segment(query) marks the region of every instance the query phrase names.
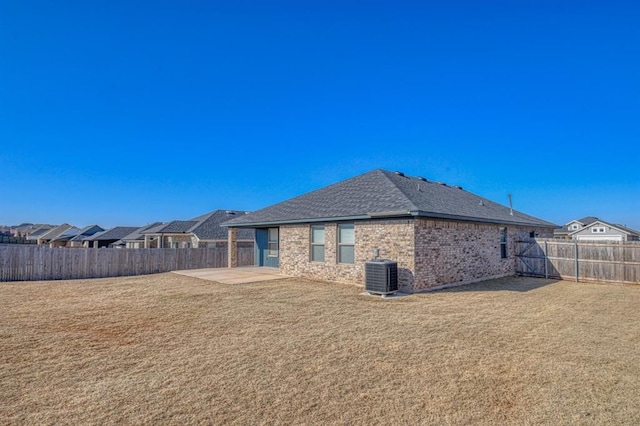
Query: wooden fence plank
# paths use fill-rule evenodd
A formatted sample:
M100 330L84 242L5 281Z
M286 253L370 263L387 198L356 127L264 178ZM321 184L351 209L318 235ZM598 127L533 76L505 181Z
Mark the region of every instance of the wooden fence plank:
M213 268L228 267L228 250L223 247L167 249L75 248L52 248L40 246L0 246L0 282L44 280L78 279L140 275L188 269ZM253 247L238 247L238 266L254 265Z
M542 276L553 278L571 279L578 281L624 283L640 284L640 242L582 242L547 239L537 239L516 242L516 272L521 275ZM531 249L532 244L539 249Z

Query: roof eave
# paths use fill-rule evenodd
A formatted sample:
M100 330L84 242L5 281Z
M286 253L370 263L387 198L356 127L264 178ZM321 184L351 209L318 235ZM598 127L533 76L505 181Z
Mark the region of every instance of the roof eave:
M414 211L416 212L411 212L413 216L455 220L464 221L468 221L485 223L489 223L509 225L531 226L535 227L552 228L556 228L559 226L551 223L540 223L517 221L518 220L511 221L496 219L474 217L454 215L420 211Z

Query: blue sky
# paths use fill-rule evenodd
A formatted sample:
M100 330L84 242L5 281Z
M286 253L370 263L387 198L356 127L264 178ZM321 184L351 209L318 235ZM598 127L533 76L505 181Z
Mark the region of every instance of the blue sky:
M441 2L417 1L358 2L342 1L44 2L0 0L0 224L31 222L114 225L141 225L158 220L187 219L217 208L255 210L378 167L457 185L505 205L511 192L515 209L560 224L589 214L640 230L640 7L636 2L538 1Z

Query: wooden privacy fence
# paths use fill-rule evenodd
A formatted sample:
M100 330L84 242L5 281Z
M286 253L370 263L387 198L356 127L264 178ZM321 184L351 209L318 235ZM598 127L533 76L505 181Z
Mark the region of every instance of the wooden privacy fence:
M516 270L518 274L523 275L542 277L568 279L578 281L589 281L640 284L640 242L583 242L548 239L533 239L516 242Z
M66 279L78 279L140 275L190 269L227 267L228 263L227 248L132 249L116 248L53 248L38 246L0 246L0 282L7 281L57 280ZM238 247L238 266L253 265L253 247Z

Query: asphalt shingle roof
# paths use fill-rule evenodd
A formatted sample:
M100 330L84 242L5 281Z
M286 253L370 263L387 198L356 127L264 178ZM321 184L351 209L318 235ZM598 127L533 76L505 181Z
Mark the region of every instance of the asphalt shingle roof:
M114 240L118 240L138 229L138 227L132 227L118 226L120 227L115 227L102 232L97 233L84 239L84 241L97 241Z
M459 187L447 185L380 169L369 172L305 194L226 222L224 226L260 226L273 224L296 223L329 220L342 220L365 219L372 217L421 216L506 224L517 224L555 228L557 225L514 210L512 215L509 208L469 192Z
M180 221L176 220L168 223L163 226L158 228L157 233L187 233L191 228L197 224L197 222L192 220L190 221Z
M139 228L138 229L122 238L122 239L126 241L139 240L144 240L144 233L155 228L160 228L165 223L160 222L156 222Z
M49 240L55 239L56 238L72 227L73 226L66 223L63 224L58 226L51 229L47 232L46 233L39 236L38 239Z
M78 235L80 228L75 227L71 227L56 237L56 238L52 239L52 241L67 241Z
M70 241L81 241L88 237L104 230L103 228L97 225L90 225L85 227L78 231L76 235L71 238Z
M27 239L36 239L36 237L42 236L53 229L54 228L48 227L42 227L35 230L28 235Z
M236 217L242 217L246 215L245 211L225 210L217 210L192 219L198 223L190 229L200 240L227 240L228 236L228 229L220 226L220 224ZM237 237L240 240L254 240L254 231L251 229L239 229Z

